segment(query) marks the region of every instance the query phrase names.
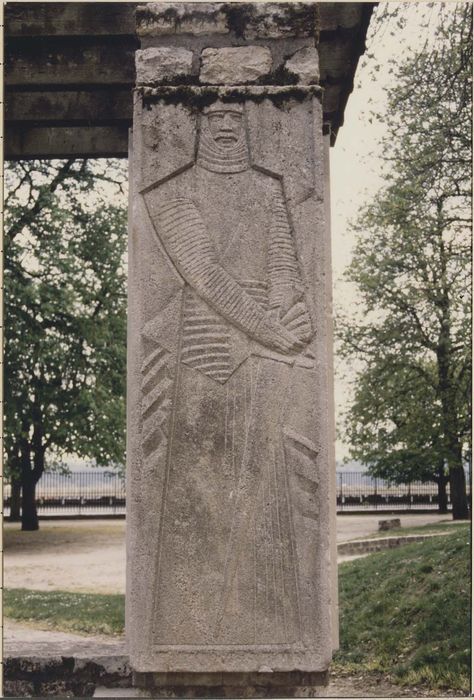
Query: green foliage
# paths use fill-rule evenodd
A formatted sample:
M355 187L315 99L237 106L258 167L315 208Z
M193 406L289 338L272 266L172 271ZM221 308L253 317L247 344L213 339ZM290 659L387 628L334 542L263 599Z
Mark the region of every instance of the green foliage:
M21 475L24 485L29 473L34 484L47 466L52 467L70 453L94 460L100 465L124 464L126 344L126 197L120 192L125 180L125 169L120 162L76 160L66 161L27 161L7 164L6 172L4 297L6 325L5 336L5 443L7 473Z
M339 569L340 591L340 649L335 659L335 672L375 672L390 676L391 680L402 685L423 685L432 691L447 690L469 691L470 667L470 539L468 526L459 526L453 533L341 564Z
M470 306L471 302L471 211L472 7L466 3L444 8L432 47L424 46L394 67L394 84L387 90L387 112L377 117L386 123L386 135L383 140L385 185L362 211L355 225L357 240L347 279L356 286L361 302L351 318L339 318L340 354L353 363L356 371L354 402L348 414L345 431L352 448L351 456L370 466L372 473L395 480L428 479L439 473L439 465L447 464L450 472L462 471L463 454L469 447L471 404Z
M435 391L436 375L433 367L423 367L422 363L412 367L402 364L395 368L393 361L383 359L369 364L358 376L354 399L347 426L353 454L370 466L370 470L376 475L396 483L409 483L416 480L429 481L440 478L436 470L442 450L442 420L440 403ZM440 469L444 474L444 461Z
M55 629L67 632L114 635L122 634L124 630L124 596L120 594L97 594L77 593L58 591L36 591L25 589L5 589L4 594L4 616L23 622L34 623L36 628Z

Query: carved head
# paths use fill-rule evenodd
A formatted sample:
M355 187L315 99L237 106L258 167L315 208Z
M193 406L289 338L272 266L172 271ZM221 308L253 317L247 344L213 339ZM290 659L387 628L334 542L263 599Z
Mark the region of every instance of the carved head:
M241 172L250 167L249 153L244 122L244 111L243 106L237 103L225 103L217 101L210 106L204 109L201 124L197 157L197 164L210 171L222 173L234 173Z
M226 148L233 148L240 139L243 128L243 112L242 107L238 104L215 103L205 111L207 118L210 135L219 146Z

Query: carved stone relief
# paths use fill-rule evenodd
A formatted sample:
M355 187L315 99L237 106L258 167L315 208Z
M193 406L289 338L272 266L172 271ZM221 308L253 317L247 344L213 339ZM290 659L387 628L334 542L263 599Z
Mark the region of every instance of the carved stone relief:
M293 106L312 146L309 155L283 142L291 136L291 117L270 106L256 116L260 107L251 101L216 101L198 110L181 109L184 118L176 126L179 154L173 160L171 135L153 140L153 129L162 134L174 107L147 109L141 122L135 120L134 178L151 239L134 256L139 282L130 293L141 300L144 315L134 347L140 367L140 388L135 395L141 434L132 448L145 473L158 475L154 483L156 507L139 522L148 548L146 570L138 552L132 564L131 582L143 575L154 589L142 614L141 641L137 624L133 622L134 665L140 670L177 670L180 663L187 669L258 671L263 663L275 668L325 670L330 652L328 589L327 475L325 471L324 357L318 327L323 303L307 274L325 263L315 259L301 262L301 241L319 235L312 225L295 227L303 201L317 216L321 200L314 165L315 156L312 127L319 104L310 94L305 103ZM256 128L274 130L274 142L281 144L280 152L269 149L269 133L259 146L256 140ZM161 292L155 297L143 280L157 275ZM297 160L308 161L296 183ZM136 480L134 494L148 485ZM158 161L153 181L153 161ZM166 149L160 164L160 148Z

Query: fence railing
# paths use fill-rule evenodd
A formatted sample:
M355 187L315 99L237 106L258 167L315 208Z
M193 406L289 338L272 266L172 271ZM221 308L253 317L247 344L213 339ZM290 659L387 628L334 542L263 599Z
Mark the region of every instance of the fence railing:
M337 511L378 510L437 510L439 505L438 488L437 483L416 481L406 484L392 484L383 479L373 477L361 472L336 472L336 487ZM446 488L447 494L448 508L451 508L449 484L448 483Z
M121 515L125 514L125 478L114 471L98 471L74 472L67 474L48 472L43 475L36 488L36 499L37 507L39 515L91 515L98 514ZM10 513L11 499L11 485L6 483L4 487L4 513L7 517Z
M42 515L124 515L126 506L125 481L123 476L111 471L90 471L65 474L54 473L45 473L38 484L36 494L38 513ZM360 472L337 472L336 483L337 511L341 512L365 510L438 510L438 489L435 483L413 482L409 484L395 485ZM4 487L4 515L9 516L11 503L11 486L7 482ZM450 508L449 483L447 488L448 506Z

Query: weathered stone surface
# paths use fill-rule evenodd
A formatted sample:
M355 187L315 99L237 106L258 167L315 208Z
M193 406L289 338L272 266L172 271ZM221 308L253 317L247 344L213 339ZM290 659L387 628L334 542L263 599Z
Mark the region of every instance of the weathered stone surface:
M213 48L203 49L201 56L201 69L199 78L201 83L235 85L255 82L269 74L272 68L272 53L267 47L249 46L247 47L229 47L218 49Z
M247 698L304 697L320 697L323 693L328 681L328 672L316 673L293 672L283 673L273 672L269 670L255 673L175 673L147 674L133 673L133 684L141 689L143 696L155 698L164 696L175 698L201 698L205 697L224 698L243 697Z
M296 37L311 37L316 38L319 28L318 15L316 4L300 2L267 2L257 2L245 6L245 13L242 19L244 26L243 34L246 39L263 38L274 39Z
M329 490L327 430L326 252L321 104L313 86L273 89L244 87L222 88L223 101L216 101L213 88L159 89L147 91L146 104L136 100L132 164L132 207L130 241L129 425L128 470L129 545L127 627L132 668L140 672L240 673L305 671L325 672L331 658L329 532Z
M300 84L277 85L278 78L288 79L282 60L309 46L317 6L287 3L283 6L240 4L213 6L226 15L230 36L206 45L188 34L162 42L201 49L200 85L147 85L136 91L131 164L128 425L128 537L127 632L131 663L138 686L172 694L207 695L270 697L274 694L314 696L318 681L324 682L331 656L331 572L328 395L329 368L328 309L330 295L321 88L302 84L314 77L314 51L294 59ZM245 41L249 30L275 36L266 45L234 46Z
M137 32L138 36L163 36L173 34L189 34L193 35L212 34L227 34L229 31L226 14L223 10L224 3L171 3L167 2L159 3L152 2L137 6L136 12Z
M53 656L38 650L40 655L35 656L9 655L4 658L4 681L9 684L10 688L14 689L16 684L23 684L27 686L32 683L44 685L44 690L49 683L48 692L36 693L43 696L63 694L64 690L75 689L75 694L81 696L92 695L85 690L92 688L97 684L111 685L116 687L129 685L131 677L131 670L121 644L116 644L117 649L113 649L115 644L111 643L108 649L98 648L102 655L94 656L95 648L91 648L91 654L87 655L87 648L85 644L79 652L74 653L70 656L60 656L56 654ZM66 647L65 653L71 650Z
M396 518L392 519L388 519L380 520L378 524L378 529L381 531L385 531L401 527L401 523L400 518Z
M179 47L152 47L136 52L136 72L137 84L149 84L158 83L176 78L189 76L192 72L193 60L193 52Z
M255 39L284 39L298 37L316 37L319 29L318 12L314 3L295 2L217 3L194 3L190 2L176 3L151 3L137 6L136 15L138 35L142 37L164 36L172 34L187 34L195 36L203 35L226 34L230 32L240 39L250 40Z
M319 61L317 48L312 47L308 47L298 50L285 64L285 68L291 73L297 76L299 84L318 84L319 80Z
M3 683L3 693L4 697L31 697L35 695L35 690L33 682L26 680L15 680L5 679Z
M337 551L340 556L345 555L366 553L376 551L381 551L388 548L393 548L408 544L415 542L420 542L432 539L432 538L442 536L447 533L435 533L433 534L411 535L406 535L376 538L372 539L358 540L339 543L337 546Z

